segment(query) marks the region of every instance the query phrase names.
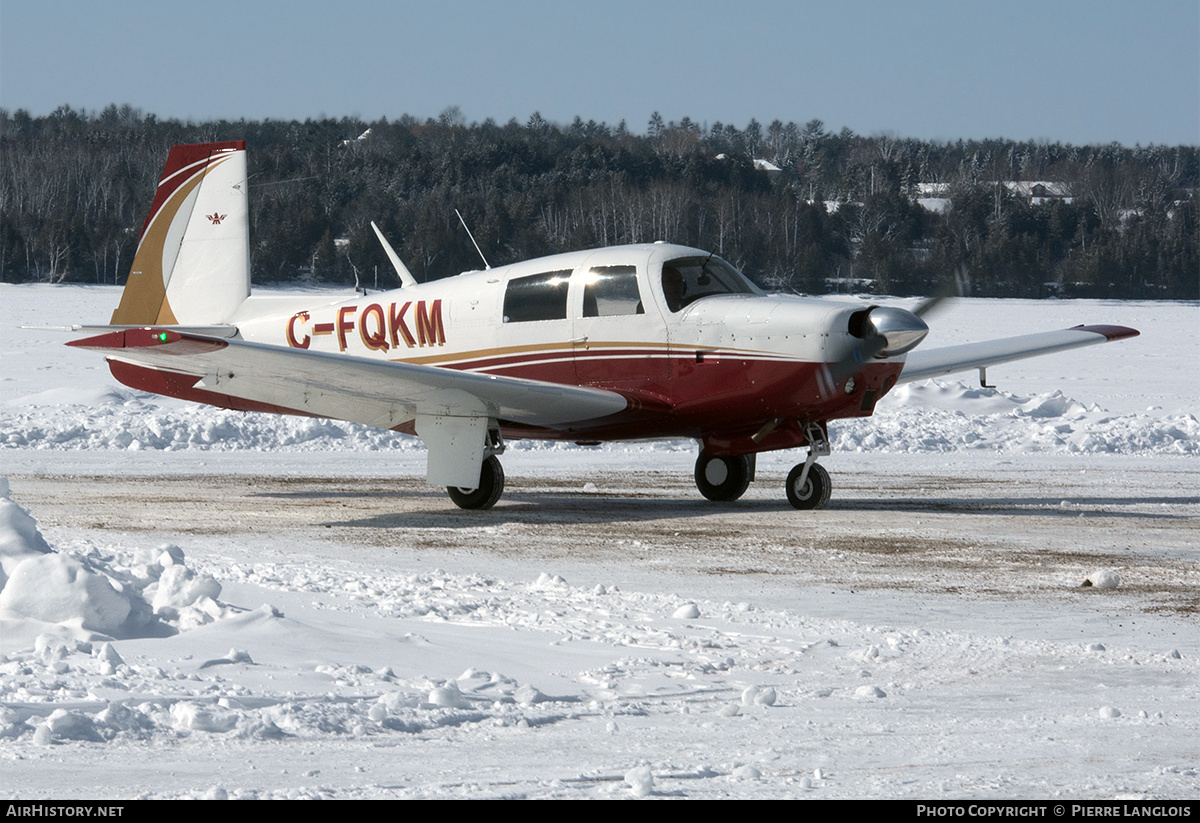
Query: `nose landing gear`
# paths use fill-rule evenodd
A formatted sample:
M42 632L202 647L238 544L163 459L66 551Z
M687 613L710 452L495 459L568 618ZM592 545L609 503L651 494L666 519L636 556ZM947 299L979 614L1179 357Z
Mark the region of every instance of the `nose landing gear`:
M802 510L823 508L829 500L831 483L828 473L821 465L814 463L810 465L798 463L789 473L785 488L789 503L795 508Z
M818 457L830 455L831 450L825 426L820 423L811 423L806 426L805 431L809 447L809 453L804 463L798 464L789 472L785 487L786 494L789 502L794 508L802 510L820 509L826 505L830 496L831 484L828 472L816 462Z
M831 454L831 449L825 424L821 421L803 424L803 433L809 450L805 461L793 467L786 480L785 491L789 503L796 509L811 510L823 508L829 502L831 483L828 472L816 462L818 458ZM756 454L709 456L702 447L695 465L695 484L703 496L712 501L732 501L741 497L754 477Z

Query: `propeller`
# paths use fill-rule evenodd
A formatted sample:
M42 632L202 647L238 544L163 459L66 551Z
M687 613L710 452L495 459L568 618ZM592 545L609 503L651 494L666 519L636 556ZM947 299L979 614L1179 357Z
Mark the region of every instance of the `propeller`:
M950 289L943 289L934 295L922 300L910 310L896 307L873 306L853 313L849 321L849 332L857 341L842 359L826 367L824 380L820 381L822 395L828 397L835 393L847 379L853 380L865 365L877 357L888 357L905 353L916 347L928 335L929 327L922 318L952 294ZM854 389L850 388L842 389L848 393Z

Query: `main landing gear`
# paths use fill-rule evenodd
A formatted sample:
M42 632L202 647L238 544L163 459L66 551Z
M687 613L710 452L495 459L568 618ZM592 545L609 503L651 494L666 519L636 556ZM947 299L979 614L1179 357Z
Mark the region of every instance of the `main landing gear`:
M828 472L816 462L818 457L830 455L831 450L825 428L816 422L804 427L809 449L806 460L792 468L787 477L785 488L788 501L796 509L807 510L824 508L830 498L831 484ZM702 448L695 465L695 482L700 493L711 501L732 501L741 497L754 477L756 455L722 456L708 456Z
M452 501L460 508L483 510L490 509L499 499L503 491L505 478L501 463L496 456L490 455L483 460L479 485L474 489L466 489L458 487L447 487L447 491Z
M498 457L506 449L498 429L490 429L487 433L479 483L474 489L448 486L447 491L452 501L459 507L464 509L485 510L494 506L501 496L504 488L505 477L503 469Z
M702 448L695 467L695 482L701 494L709 500L718 501L730 501L738 499L744 494L753 478L754 468L754 455L708 457Z

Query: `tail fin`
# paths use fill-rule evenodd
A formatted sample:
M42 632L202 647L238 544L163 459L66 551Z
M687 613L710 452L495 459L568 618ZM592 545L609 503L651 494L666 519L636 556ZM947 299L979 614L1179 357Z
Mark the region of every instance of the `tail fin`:
M122 298L110 321L115 325L163 325L219 323L227 320L250 294L248 219L245 141L226 142L175 146L171 149L150 212L146 220Z

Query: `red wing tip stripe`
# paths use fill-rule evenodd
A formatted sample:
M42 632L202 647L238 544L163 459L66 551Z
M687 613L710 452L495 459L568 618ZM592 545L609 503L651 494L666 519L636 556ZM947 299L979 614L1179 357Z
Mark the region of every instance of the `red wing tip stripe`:
M1071 329L1103 335L1108 342L1135 337L1140 335L1139 331L1135 329L1127 327L1114 325L1079 325Z

